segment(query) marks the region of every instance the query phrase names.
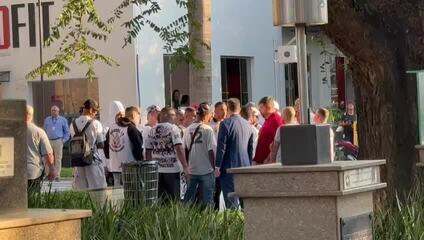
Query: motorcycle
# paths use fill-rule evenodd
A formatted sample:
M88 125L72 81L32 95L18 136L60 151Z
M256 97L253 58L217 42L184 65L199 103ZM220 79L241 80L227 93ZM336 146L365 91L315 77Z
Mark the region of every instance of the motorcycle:
M359 153L359 148L350 142L348 141L339 141L335 143L336 152L336 156L337 160L346 161L355 161L358 159Z

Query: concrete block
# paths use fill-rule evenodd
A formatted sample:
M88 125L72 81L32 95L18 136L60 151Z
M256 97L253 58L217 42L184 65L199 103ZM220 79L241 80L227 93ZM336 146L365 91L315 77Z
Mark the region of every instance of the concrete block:
M0 211L5 211L6 208L11 211L27 209L27 180L26 149L26 125L24 121L24 118L26 110L26 102L23 100L2 100L0 103L0 138L14 138L14 165L13 176L4 177L0 176Z

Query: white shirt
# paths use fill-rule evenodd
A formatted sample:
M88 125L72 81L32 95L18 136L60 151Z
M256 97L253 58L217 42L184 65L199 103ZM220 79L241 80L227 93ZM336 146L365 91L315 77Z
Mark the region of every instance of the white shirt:
M128 135L128 127L120 126L115 123L110 126L109 132L109 159L110 157L109 164L109 172L122 172L122 163L135 162L136 160L133 155L131 147L131 143L130 139Z
M105 136L103 133L103 127L101 123L97 120L95 118L93 121L88 127L85 132L89 146L93 149L94 153L95 160L102 162L101 161L101 157L98 150L96 145L97 143L101 143L105 141ZM79 131L83 131L82 130L89 120L93 119L92 118L88 116L83 115L75 119L75 120L78 130ZM70 133L72 137L75 135L73 124L71 123L70 129Z
M145 148L152 151L152 155L153 159L158 161L159 165L159 173L176 173L181 172L182 167L180 163L177 158L175 147L177 145L183 144L181 135L181 131L176 125L169 123L160 123L149 131L148 137L145 140Z

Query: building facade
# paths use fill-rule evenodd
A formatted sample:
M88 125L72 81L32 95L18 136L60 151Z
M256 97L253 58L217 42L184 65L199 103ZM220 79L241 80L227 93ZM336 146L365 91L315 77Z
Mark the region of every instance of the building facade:
M124 104L138 105L139 101L139 88L137 84L136 53L134 44L122 49L123 43L124 29L116 32L105 42L92 42L99 51L119 62L120 66L113 68L99 64L96 68L97 79L91 82L84 79L87 69L75 63L68 65L71 71L63 76L52 78L45 78L41 88L40 78L28 80L25 75L40 65L40 55L44 61L52 58L58 49L58 43L48 47L44 47L40 52L40 43L39 34L40 30L43 40L49 33L49 29L54 23L62 8L64 0L43 0L40 17L38 13L37 0L2 0L0 4L0 71L2 82L0 86L0 99L26 99L29 104L33 104L36 110L36 119L39 123L43 118L41 111L44 102L45 115L48 114L52 105L58 105L65 114L71 116L77 114L84 99L90 97L98 100L102 108L101 117L108 115L109 102L119 98ZM108 4L98 4L100 15L106 18L115 6ZM130 13L125 13L125 17L130 18ZM41 27L38 25L40 19Z
M107 116L109 103L114 100L120 100L126 105L139 105L144 108L152 104L163 105L171 103L172 92L177 89L183 94L191 95L193 91L200 91L190 85L190 66L182 62L176 69L170 69L169 59L172 54L163 49L164 44L155 31L145 27L133 44L122 48L126 30L119 28L119 21L107 42L92 42L100 52L113 58L119 63L120 67L111 67L98 64L95 69L98 78L91 82L85 80L86 69L76 64L69 65L71 71L65 75L45 80L41 88L40 79L28 80L24 77L28 72L40 65L40 55L45 62L57 53L58 45L40 49L39 30L45 37L60 12L63 0L43 0L41 16L38 16L38 8L35 0L5 0L0 2L0 99L14 98L25 99L39 110L43 104L47 112L51 105L59 105L67 115L77 114L82 101L89 96L98 99L102 107L101 118ZM273 26L272 11L272 1L242 0L214 0L210 8L210 59L211 83L205 85L211 93L212 103L231 97L238 97L244 103L251 101L257 102L262 96L274 95L282 107L287 104L291 105L297 97L296 64L283 65L276 62L276 50L278 46L288 43L294 35L293 30ZM322 33L319 29L309 29L308 34L308 59L311 107L329 107L353 99L351 82L346 66L347 60ZM166 25L186 13L186 10L178 7L174 0L159 1L162 11L158 14L153 16L151 20L160 25ZM96 1L101 15L106 18L116 6ZM128 19L140 11L135 8L126 12L122 19ZM41 28L37 23L41 19ZM39 120L44 117L38 114Z

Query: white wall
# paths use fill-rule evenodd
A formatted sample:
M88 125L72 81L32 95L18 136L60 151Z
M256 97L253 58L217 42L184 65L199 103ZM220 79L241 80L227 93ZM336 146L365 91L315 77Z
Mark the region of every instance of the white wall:
M309 29L307 32L307 52L310 57L311 65L310 73L311 83L310 81L311 103L310 102L312 108L327 107L331 107L331 64L323 64L328 61L333 62L336 55L339 56L341 54L328 38L321 31L317 31L317 29ZM283 39L284 45L294 37L294 28L285 28L283 32ZM326 83L322 80L325 78L328 79ZM328 52L327 54L323 54L324 50ZM324 68L322 72L321 66Z
M284 88L283 69L281 65L276 65L276 68L279 90L275 91L274 61L274 41L276 41L276 46L281 45L282 34L281 29L277 27L273 27L272 10L272 0L213 0L212 5L212 58L213 100L214 102L221 99L221 56L232 56L253 57L252 82L252 94L251 99L256 102L264 96L270 95L275 96L276 91L281 106L285 106L285 95Z
M145 26L142 30L136 45L136 50L139 55L139 70L140 80L141 102L140 104L144 109L148 106L153 104L161 106L165 106L165 93L164 72L163 55L167 53L163 48L164 44L163 42L156 32L147 26ZM160 26L167 25L178 18L186 14L186 9L179 8L174 0L158 0L159 4L162 10L150 19Z
M134 105L138 103L137 96L135 61L135 53L134 46L129 46L124 49L121 48L125 31L122 29L118 31L115 31L106 43L97 41L92 43L100 52L112 57L120 64L120 67L113 68L103 65L96 65L95 69L99 82L99 92L100 104L102 107L101 115L103 119L108 113L109 103L113 100L117 99L122 101L125 105ZM5 0L0 2L0 6L7 6L10 8L10 4L24 3L26 7L19 10L19 21L27 24L27 26L20 28L20 48L11 48L7 50L0 50L0 71L11 71L11 82L0 85L0 98L26 99L30 103L32 103L31 90L25 76L29 71L35 68L39 65L39 47L38 32L37 33L37 47L29 47L28 29L28 14L27 3L31 2L35 3L37 0ZM63 76L55 77L52 79L68 79L85 78L86 69L74 64L70 64L71 72ZM55 5L50 7L50 22L52 26L61 9L63 2L62 0L55 0ZM106 19L110 14L111 10L115 7L115 4L106 4L102 1L97 3L101 16ZM56 53L58 49L57 45L54 45L49 48L44 50L44 60L47 60ZM127 19L131 16L132 12L130 10L122 19ZM36 21L36 32L38 29L38 21ZM36 7L36 17L38 16Z

